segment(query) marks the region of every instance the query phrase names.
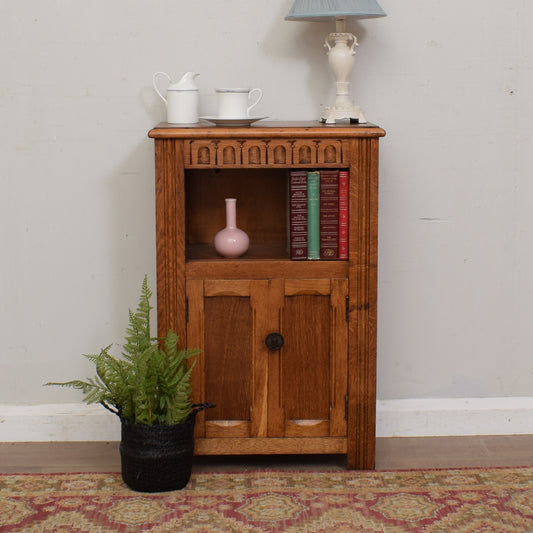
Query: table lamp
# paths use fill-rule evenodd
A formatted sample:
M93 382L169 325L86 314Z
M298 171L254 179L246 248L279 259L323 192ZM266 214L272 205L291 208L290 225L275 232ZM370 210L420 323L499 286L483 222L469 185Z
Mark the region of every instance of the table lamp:
M358 44L356 36L346 31L345 26L346 17L359 18L373 18L387 16L376 0L295 0L293 5L285 19L291 21L319 21L335 19L336 23L336 31L328 35L325 40L325 46L328 50L328 60L334 76L336 85L336 98L335 105L325 107L321 116L321 121L331 125L341 119L350 119L351 122L366 123L367 121L360 107L351 103L349 96L350 77L354 62L355 48Z

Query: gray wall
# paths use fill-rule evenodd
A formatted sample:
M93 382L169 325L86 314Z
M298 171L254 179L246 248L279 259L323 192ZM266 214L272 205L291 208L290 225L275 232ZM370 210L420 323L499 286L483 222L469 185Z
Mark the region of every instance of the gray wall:
M334 24L284 22L291 0L208 0L25 1L3 0L0 4L0 165L1 286L0 403L43 403L79 401L78 392L40 386L43 382L91 375L92 367L79 354L97 351L101 346L122 341L128 307L135 307L142 278L147 273L155 290L153 144L145 134L166 115L163 105L151 87L152 73L163 69L176 79L187 70L200 71L201 114L215 114L214 86L261 86L265 95L255 113L279 120L317 118L320 106L332 101L333 85L322 42ZM360 39L351 92L370 120L388 130L381 144L378 390L380 399L411 398L533 396L532 318L533 314L532 245L533 142L531 137L533 68L533 8L528 0L402 0L379 0L389 17L348 24Z

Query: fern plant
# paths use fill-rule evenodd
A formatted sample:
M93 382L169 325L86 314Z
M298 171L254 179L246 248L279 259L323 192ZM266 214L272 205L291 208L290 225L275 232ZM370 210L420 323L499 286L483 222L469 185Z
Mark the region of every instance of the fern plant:
M95 365L96 375L83 381L75 380L62 383L50 382L45 384L64 386L81 390L85 394L84 401L88 404L99 403L122 418L136 424L157 425L169 425L184 422L190 416L192 409L190 376L196 360L190 366L187 362L201 351L189 349L178 350L178 335L170 329L165 338L152 337L150 330L150 300L152 293L148 286L147 275L143 281L138 307L135 312L129 311L129 322L123 347L121 357L114 357L110 352L112 345L105 347L97 354L85 354Z

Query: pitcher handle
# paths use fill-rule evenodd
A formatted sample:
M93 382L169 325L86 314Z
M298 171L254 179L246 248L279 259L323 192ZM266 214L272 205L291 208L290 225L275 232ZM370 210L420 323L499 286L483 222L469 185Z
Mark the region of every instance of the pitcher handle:
M167 73L163 72L156 72L153 76L153 86L155 90L160 97L165 103L166 105L167 101L166 99L159 90L157 86L156 80L159 75L161 75L165 76L168 80L169 84L171 83L171 79L169 75Z
M250 91L250 92L248 96L248 101L250 101L254 92L258 94L256 101L247 108L247 116L249 116L250 110L258 104L262 97L262 90L259 88L255 88Z

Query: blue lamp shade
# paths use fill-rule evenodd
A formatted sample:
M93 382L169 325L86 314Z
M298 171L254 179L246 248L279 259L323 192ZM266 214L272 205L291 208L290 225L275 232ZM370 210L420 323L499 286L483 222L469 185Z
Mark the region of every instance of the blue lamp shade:
M295 0L293 5L288 14L286 15L285 20L304 20L312 21L329 20L333 18L343 18L347 17L366 18L373 18L387 16L376 0Z

